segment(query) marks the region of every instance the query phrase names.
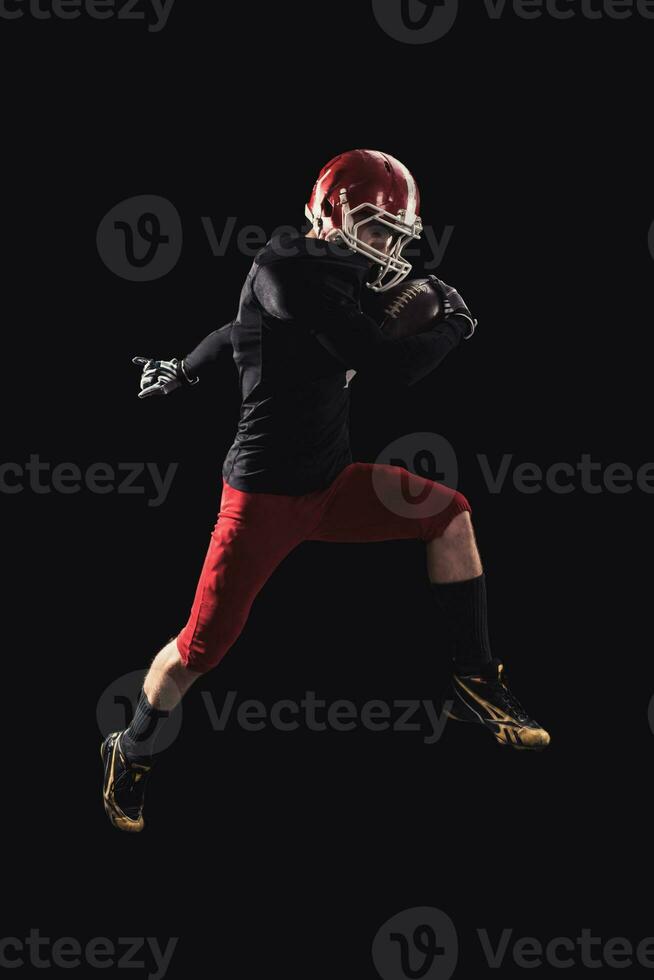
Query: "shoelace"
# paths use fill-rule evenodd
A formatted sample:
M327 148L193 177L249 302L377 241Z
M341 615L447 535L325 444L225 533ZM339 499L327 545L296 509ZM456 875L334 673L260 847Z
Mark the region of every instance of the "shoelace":
M114 788L114 795L122 797L121 807L126 814L133 818L137 817L142 806L145 787L149 770L140 771L129 768L122 772L115 781ZM142 778L136 779L137 775Z
M150 771L149 768L137 769L129 766L120 774L115 781L115 790L126 791L129 793L140 793L143 789Z
M499 696L498 700L501 702L503 707L508 708L510 713L513 713L516 718L521 721L528 721L529 717L524 708L516 697L502 681L498 680L491 683L493 691Z

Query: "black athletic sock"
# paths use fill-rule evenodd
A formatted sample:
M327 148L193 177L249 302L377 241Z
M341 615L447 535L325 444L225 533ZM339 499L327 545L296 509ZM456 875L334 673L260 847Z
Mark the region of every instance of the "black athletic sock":
M444 583L432 583L433 592L451 642L456 674L470 674L492 662L487 617L487 605L485 575L483 573L478 577L467 581Z
M141 690L135 713L130 725L122 734L120 738L120 747L128 761L143 764L151 764L154 753L154 744L171 712L158 710L150 704L144 691Z

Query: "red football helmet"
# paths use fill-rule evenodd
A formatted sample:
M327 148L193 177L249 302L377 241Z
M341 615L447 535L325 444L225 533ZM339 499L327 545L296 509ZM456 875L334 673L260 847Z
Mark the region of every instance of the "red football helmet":
M411 264L402 258L401 253L409 241L420 238L422 224L419 216L420 198L416 183L410 171L398 160L387 154L377 151L359 149L343 153L335 157L323 168L315 185L305 212L319 238L330 240L341 239L353 250L366 256L380 267L377 276L368 286L375 291L385 291L402 281L412 269ZM385 251L362 239L362 231L368 226L366 237L370 237L370 226L385 226L393 236L391 244Z

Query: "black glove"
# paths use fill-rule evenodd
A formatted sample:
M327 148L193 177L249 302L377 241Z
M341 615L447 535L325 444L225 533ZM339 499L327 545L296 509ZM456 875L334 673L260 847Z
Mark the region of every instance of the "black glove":
M145 398L154 395L165 395L185 385L189 386L197 383L199 379L189 377L184 368L184 362L176 358L169 360L159 360L142 357L134 357L131 362L143 367L140 385L141 390L138 397Z
M468 324L467 332L464 336L464 339L470 339L473 335L477 326L478 321L473 317L471 312L457 290L436 277L432 275L428 277L441 296L443 309L441 315L445 318L456 316L464 317Z

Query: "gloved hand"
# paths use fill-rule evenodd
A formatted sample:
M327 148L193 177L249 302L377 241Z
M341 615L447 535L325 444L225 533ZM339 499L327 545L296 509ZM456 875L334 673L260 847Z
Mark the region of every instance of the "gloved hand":
M469 327L464 339L470 339L474 333L478 322L472 315L470 310L456 289L434 276L432 274L429 278L441 296L443 308L441 315L445 318L456 316L462 316L468 321Z
M141 357L134 357L131 362L143 367L138 398L145 398L154 395L165 395L183 386L189 386L197 383L199 379L189 377L184 368L184 362L176 358L169 360L160 360Z

